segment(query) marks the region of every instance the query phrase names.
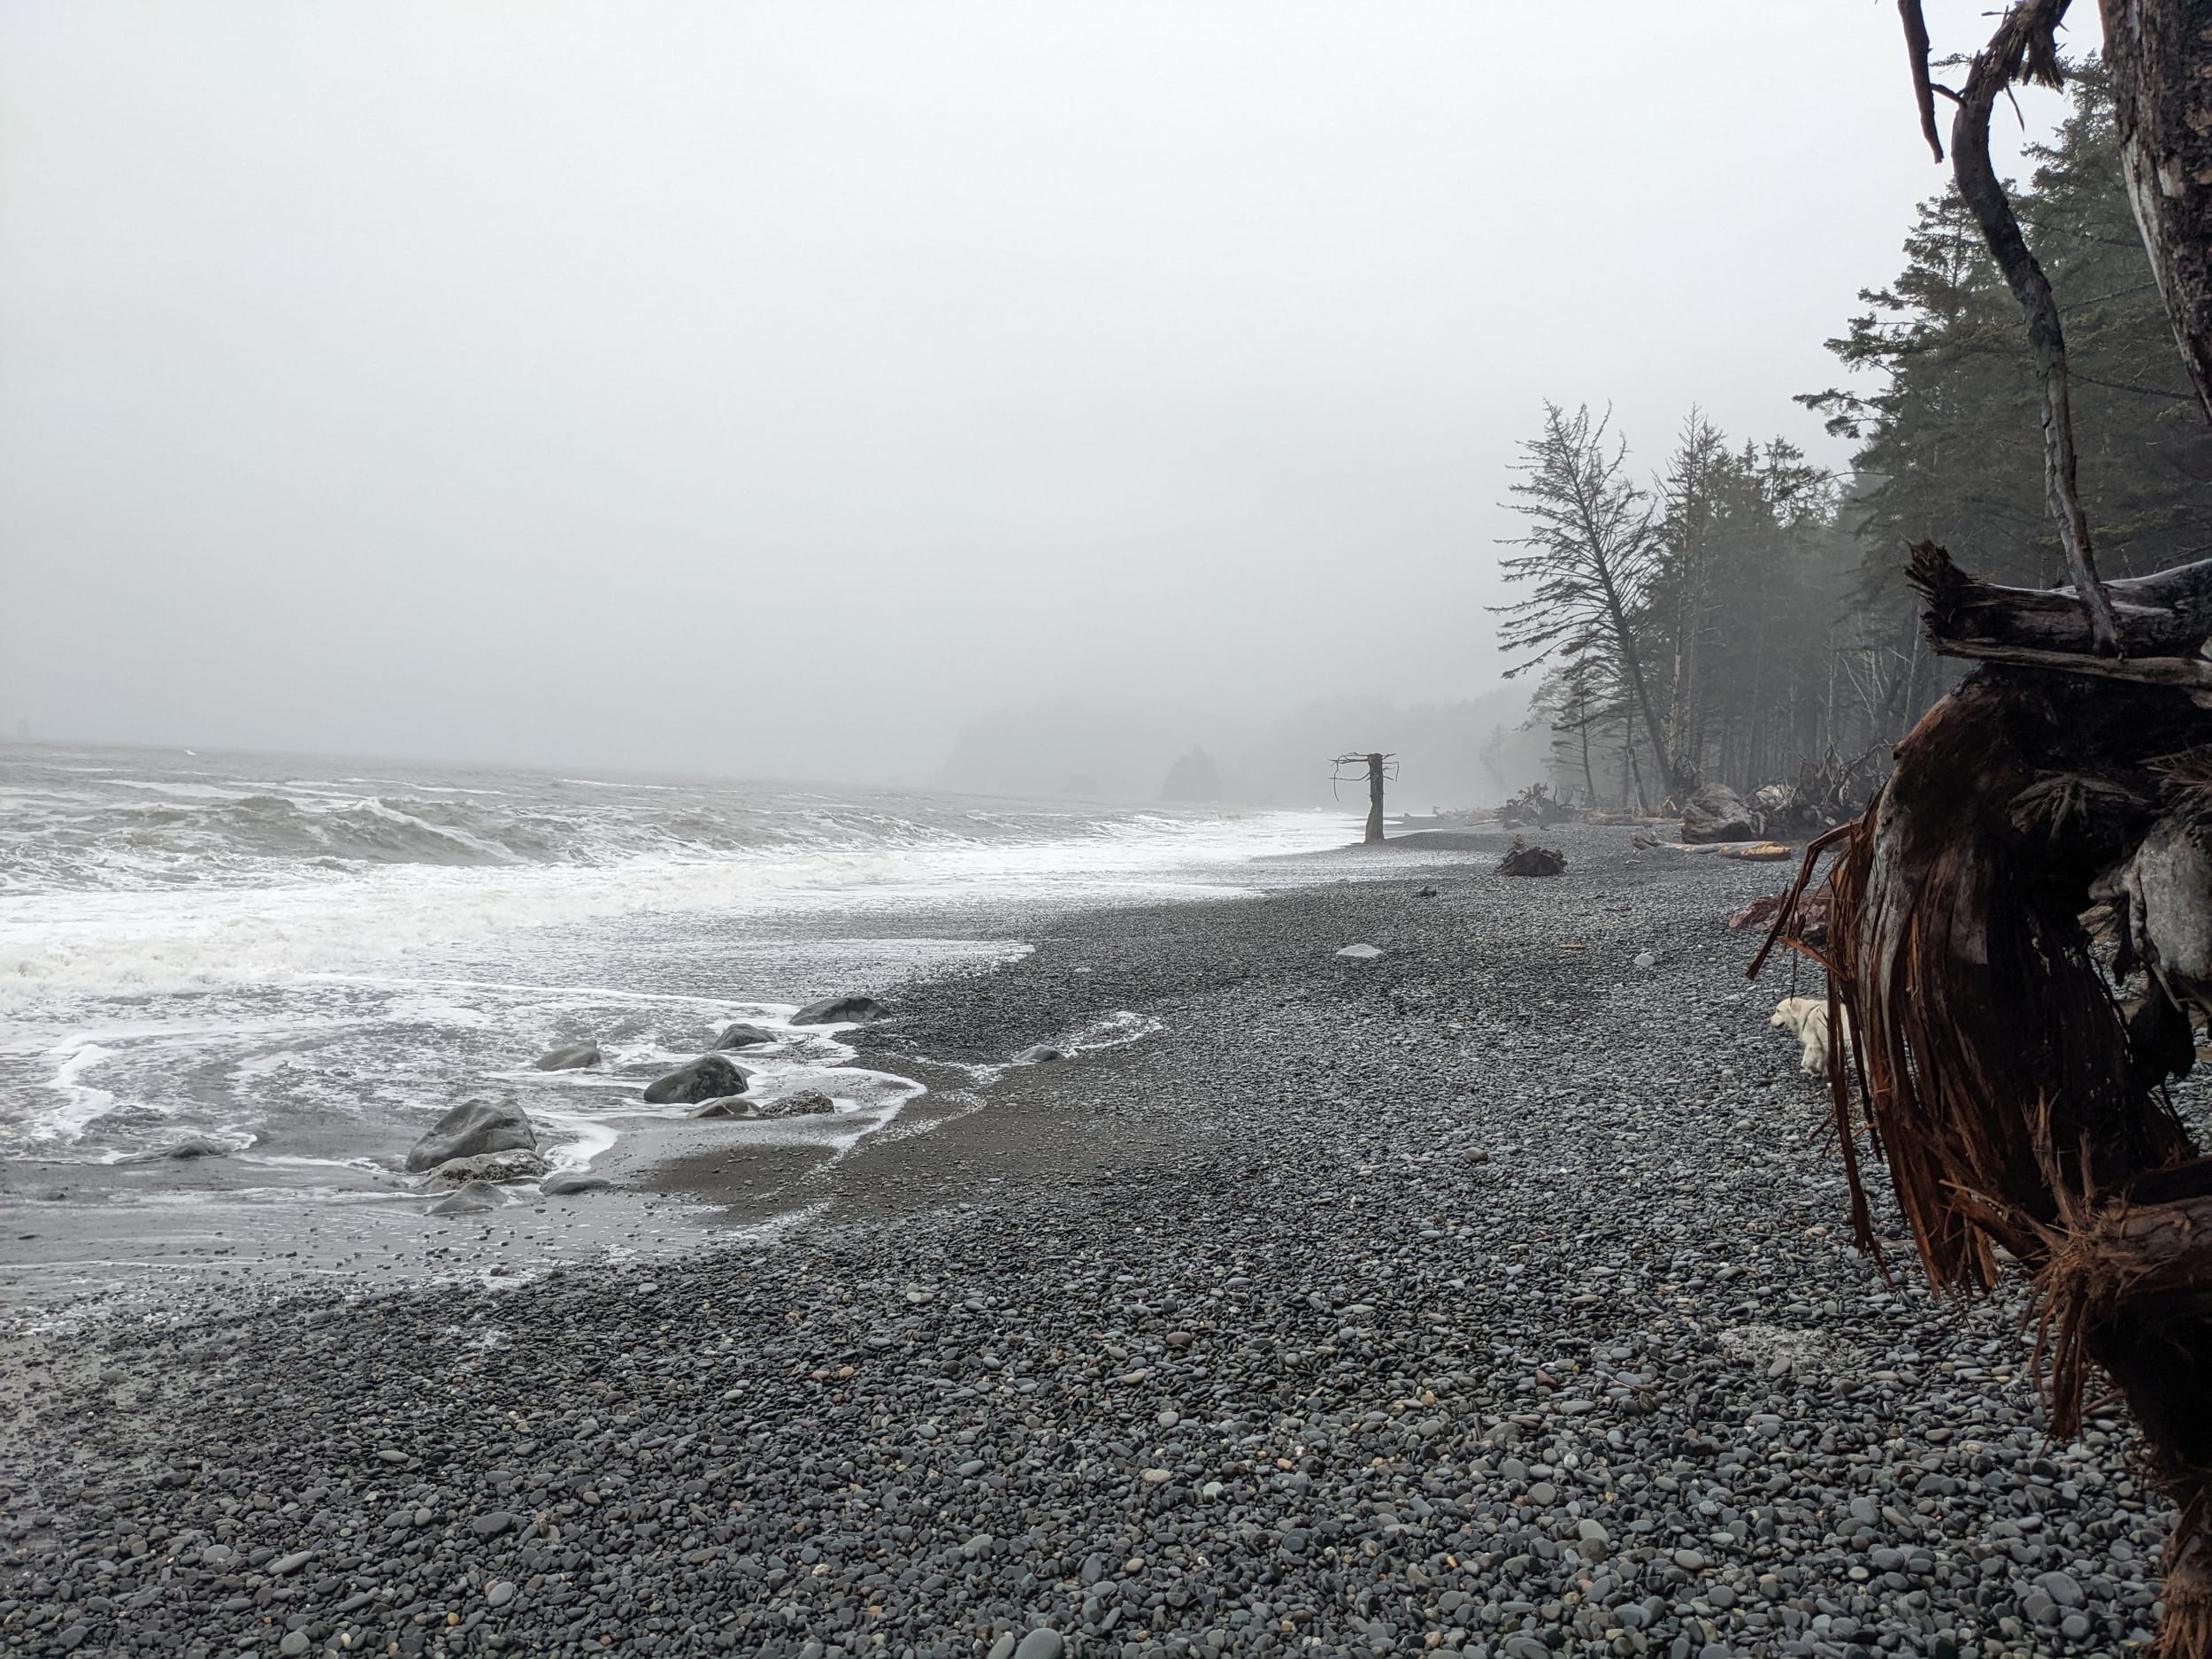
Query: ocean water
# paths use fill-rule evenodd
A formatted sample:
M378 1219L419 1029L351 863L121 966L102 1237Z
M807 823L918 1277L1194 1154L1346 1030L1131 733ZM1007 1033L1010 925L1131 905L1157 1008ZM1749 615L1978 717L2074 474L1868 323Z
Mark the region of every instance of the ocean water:
M621 1140L687 1110L644 1106L641 1084L703 1051L723 1025L741 1018L780 1030L783 1042L741 1055L759 1098L818 1087L839 1102L835 1118L732 1123L729 1134L851 1141L889 1125L921 1089L913 1080L856 1068L839 1031L789 1027L796 1007L822 994L882 990L916 973L1018 955L1022 921L1071 906L1215 895L1253 880L1253 858L1343 844L1354 822L1340 813L1254 813L1010 802L928 794L262 756L0 745L0 1169L80 1170L87 1190L123 1195L96 1176L157 1167L165 1202L193 1189L344 1196L393 1190L392 1167L430 1122L465 1098L512 1095L538 1120L556 1167L585 1168ZM546 1048L589 1036L609 1059L599 1071L545 1074L530 1064ZM1125 1041L1135 1027L1109 1018L1090 1033L1036 1033L1098 1042ZM219 1145L227 1156L180 1162L165 1156L189 1138Z

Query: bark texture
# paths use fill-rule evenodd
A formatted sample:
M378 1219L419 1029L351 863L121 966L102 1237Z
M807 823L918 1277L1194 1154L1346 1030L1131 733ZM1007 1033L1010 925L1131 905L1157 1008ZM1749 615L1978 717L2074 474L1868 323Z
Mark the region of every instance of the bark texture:
M2212 0L2101 0L2106 64L2112 77L2128 188L2185 362L2204 411L2212 418Z

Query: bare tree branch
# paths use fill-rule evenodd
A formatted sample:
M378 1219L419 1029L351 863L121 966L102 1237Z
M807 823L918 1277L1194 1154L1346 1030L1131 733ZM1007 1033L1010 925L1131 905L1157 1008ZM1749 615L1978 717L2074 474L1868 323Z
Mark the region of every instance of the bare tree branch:
M2079 496L2063 328L2047 278L2028 246L1990 157L1989 127L1994 99L2017 80L2056 87L2062 79L2055 35L2070 0L2023 0L2006 12L1987 45L1973 60L1952 127L1953 165L1957 186L2024 314L2044 399L2043 421L2046 494L2078 591L2088 611L2098 649L2117 657L2121 650L2118 631L2096 566L2087 520Z
M1897 0L1905 32L1921 128L1936 162L1941 163L1946 157L1934 114L1932 86L1929 70L1931 44L1920 0Z

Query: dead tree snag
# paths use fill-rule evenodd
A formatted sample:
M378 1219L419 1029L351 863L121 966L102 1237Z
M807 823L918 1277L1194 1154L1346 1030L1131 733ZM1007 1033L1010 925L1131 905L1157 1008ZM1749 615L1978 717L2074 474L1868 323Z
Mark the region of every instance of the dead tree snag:
M1333 763L1333 783L1343 780L1348 768L1353 769L1353 775L1364 774L1369 793L1369 807L1362 844L1379 844L1385 841L1384 826L1385 776L1395 774L1392 756L1379 751L1363 754L1349 753L1337 757Z

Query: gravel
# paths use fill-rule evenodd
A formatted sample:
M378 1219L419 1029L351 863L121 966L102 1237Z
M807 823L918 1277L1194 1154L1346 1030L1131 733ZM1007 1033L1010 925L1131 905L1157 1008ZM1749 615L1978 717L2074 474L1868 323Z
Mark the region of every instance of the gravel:
M2089 1653L2149 1636L2168 1511L2130 1475L2125 1426L2101 1417L2073 1447L2045 1440L2013 1299L1960 1309L1852 1253L1841 1179L1793 1042L1764 1024L1787 972L1744 987L1751 941L1721 922L1777 872L1626 848L1625 833L1564 828L1568 873L1540 884L1385 852L1304 865L1306 885L1250 900L1069 917L1013 967L899 989L868 1057L969 1079L979 1110L851 1156L772 1243L731 1243L639 1269L562 1270L489 1288L341 1289L242 1306L211 1300L12 1340L3 1356L12 1425L0 1463L0 1652L47 1652L955 1655L972 1659L1211 1652L1710 1655ZM1088 1050L1070 1036L1122 1010L1161 1022L1137 1041ZM1003 1056L1046 1041L1071 1056L1005 1071ZM736 1205L702 1167L668 1179Z

